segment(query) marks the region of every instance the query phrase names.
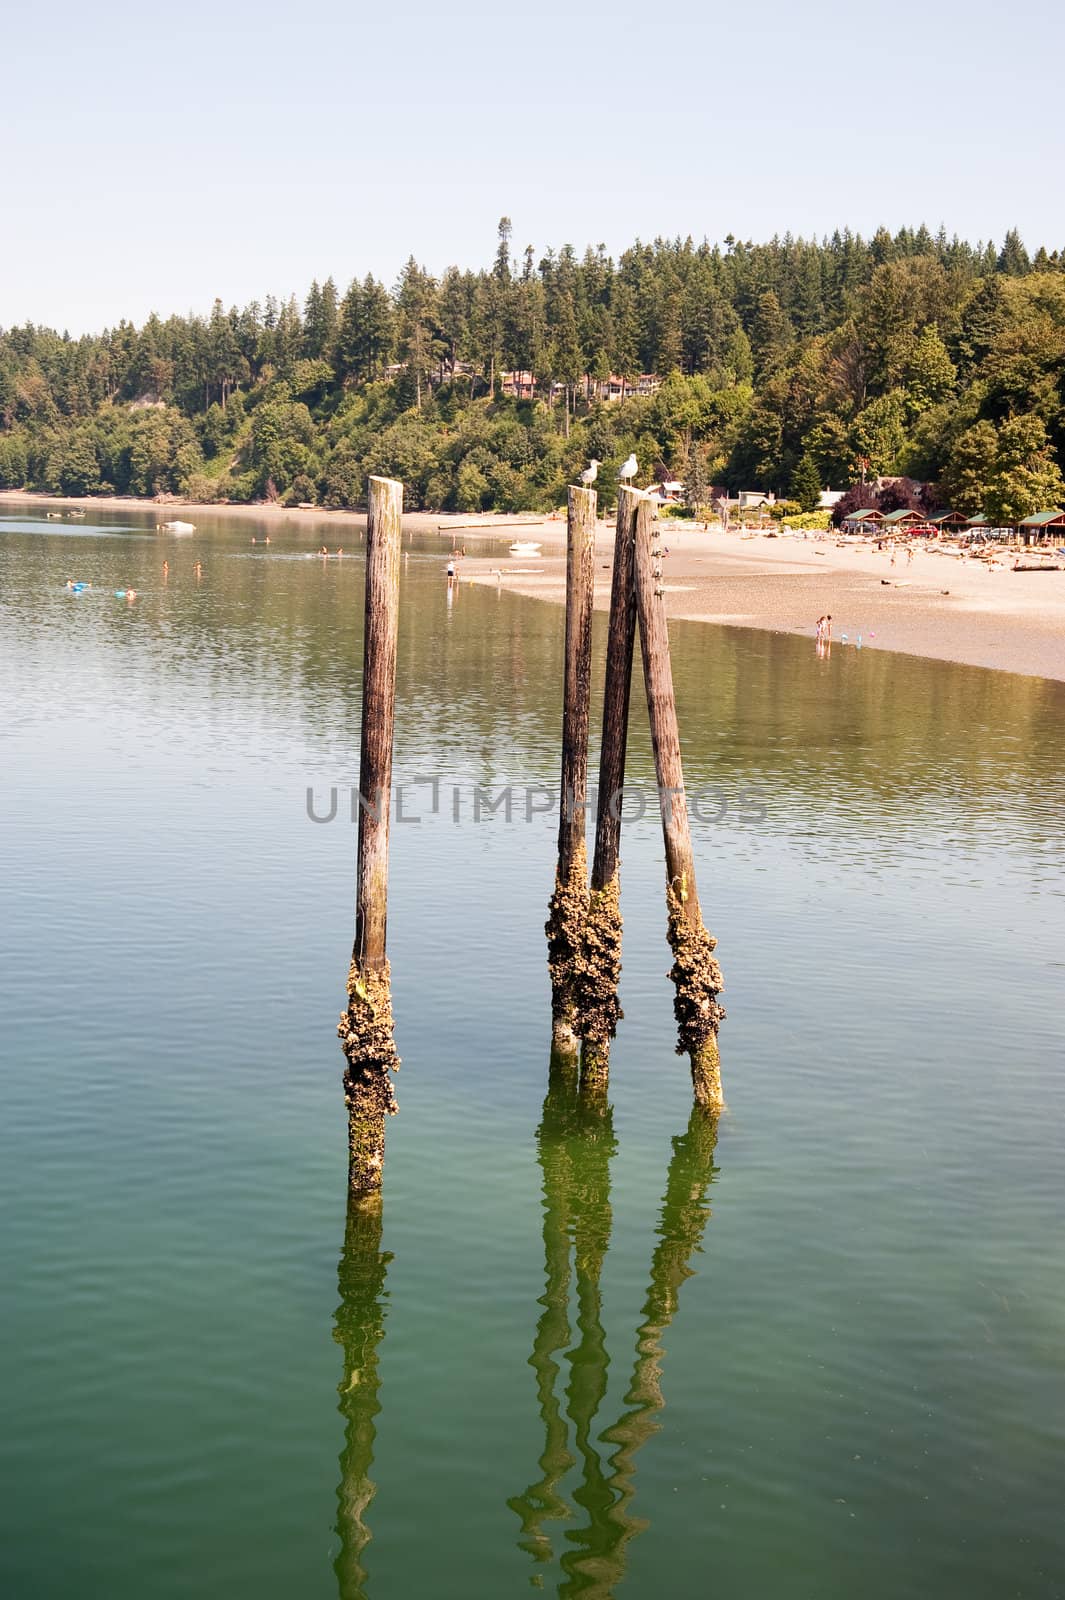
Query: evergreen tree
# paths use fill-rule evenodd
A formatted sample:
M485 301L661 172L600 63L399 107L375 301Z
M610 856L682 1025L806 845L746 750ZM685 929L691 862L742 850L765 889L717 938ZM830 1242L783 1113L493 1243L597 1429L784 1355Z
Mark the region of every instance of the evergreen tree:
M684 494L685 504L695 517L705 508L709 500L710 486L706 471L705 448L694 443L688 452L684 476Z
M1007 234L997 261L997 270L1001 273L1013 276L1021 276L1030 272L1030 261L1018 231L1012 228Z
M334 280L330 277L320 288L317 281L313 282L305 303L303 324L304 328L303 354L310 360L331 360L337 334L338 318L337 294Z
M811 454L807 452L801 458L792 475L791 484L791 495L800 505L804 512L812 512L819 507L822 488L818 467Z

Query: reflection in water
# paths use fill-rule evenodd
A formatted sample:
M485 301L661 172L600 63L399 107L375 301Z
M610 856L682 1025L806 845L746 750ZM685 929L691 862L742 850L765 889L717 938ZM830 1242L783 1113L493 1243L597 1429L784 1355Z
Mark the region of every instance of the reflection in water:
M338 1269L339 1304L336 1312L334 1337L344 1350L344 1375L339 1388L339 1409L346 1420L344 1448L341 1453L337 1530L341 1546L335 1564L340 1600L364 1600L366 1577L362 1555L372 1536L364 1517L377 1488L369 1476L373 1458L379 1400L378 1347L384 1332L385 1279L391 1254L381 1251L382 1220L381 1195L349 1197L344 1246Z
M568 1427L554 1390L559 1370L557 1355L569 1345L571 1333L569 1318L570 1249L573 1197L573 1160L578 1145L572 1134L581 1114L576 1072L553 1058L538 1138L539 1161L543 1172L543 1234L545 1258L545 1291L539 1302L544 1309L537 1324L530 1364L536 1372L538 1403L545 1430L545 1447L539 1461L542 1476L521 1495L507 1502L521 1520L520 1546L541 1563L552 1560L552 1542L541 1526L545 1520L566 1520L572 1513L557 1489L562 1478L575 1461L568 1447Z
M692 1274L691 1257L699 1249L710 1210L706 1192L715 1172L716 1117L695 1105L686 1132L674 1140L641 1324L637 1332L635 1363L621 1418L595 1438L592 1429L607 1389L609 1361L602 1320L601 1272L610 1241L611 1220L609 1164L616 1150L611 1108L601 1098L593 1102L580 1094L575 1073L553 1066L537 1139L544 1194L545 1289L530 1362L536 1374L539 1407L546 1434L538 1479L508 1503L521 1521L519 1544L538 1563L550 1563L555 1553L544 1523L572 1520L574 1513L560 1486L572 1466L580 1464L581 1477L572 1500L584 1515L582 1525L566 1531L559 1595L609 1599L624 1576L627 1544L648 1525L631 1513L636 1452L660 1427L662 1339L676 1312L681 1283ZM567 1420L556 1393L561 1354L571 1342L570 1303L571 1266L576 1292L576 1343L568 1350ZM599 1444L613 1447L608 1458Z
M658 1415L665 1403L661 1390L662 1340L676 1313L682 1283L694 1273L690 1258L701 1249L704 1230L711 1213L707 1192L717 1170L713 1160L717 1136L717 1116L694 1104L686 1132L673 1138L673 1152L657 1229L658 1241L652 1257L649 1287L637 1336L633 1374L624 1400L629 1410L600 1437L616 1447L610 1459L613 1502L608 1515L613 1536L609 1543L615 1581L623 1575L625 1545L648 1524L632 1517L628 1510L634 1494L635 1455L659 1428ZM588 1585L568 1591L607 1596L610 1588Z

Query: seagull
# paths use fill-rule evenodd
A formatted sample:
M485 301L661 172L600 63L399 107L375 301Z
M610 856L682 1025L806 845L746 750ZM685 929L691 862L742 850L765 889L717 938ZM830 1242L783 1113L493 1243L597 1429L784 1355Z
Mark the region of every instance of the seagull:
M583 486L590 487L595 483L600 462L595 457L591 458L588 466L580 475L580 480Z
M619 482L628 483L636 474L638 470L638 462L635 453L631 453L621 467L619 473Z

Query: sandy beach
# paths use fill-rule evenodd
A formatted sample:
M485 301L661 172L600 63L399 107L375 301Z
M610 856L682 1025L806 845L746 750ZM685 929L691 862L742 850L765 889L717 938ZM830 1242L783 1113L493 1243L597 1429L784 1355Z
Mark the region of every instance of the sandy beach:
M835 648L854 646L860 635L862 648L882 649L1065 681L1065 571L1020 573L1011 571L1008 558L990 571L985 563L961 558L940 547L915 541L912 561L900 547L892 564L890 553L864 545L841 548L834 536L802 538L701 530L668 519L660 525L667 612L671 617L814 636L817 617L831 614ZM462 565L462 576L559 603L565 599L564 525L547 520L539 534L522 533L519 537L542 539L543 556L509 558L486 573L472 554ZM597 537L595 605L608 607L613 528L601 523Z
M1004 552L997 567L959 557L940 547L915 540L912 561L901 547L894 558L865 544L841 546L834 536L770 537L761 533L708 531L667 518L661 524L666 605L670 617L804 635L813 640L816 618L832 614L834 646L882 649L1065 681L1065 571L1014 573ZM450 515L422 511L405 515L405 525L419 532L440 532L442 554L464 545L459 577L559 604L565 599L565 519L524 514ZM207 505L122 498L72 500L3 490L0 511L83 507L102 515L113 509L209 522L216 516L313 528L325 524L364 529L365 514L347 511L285 509L275 505ZM601 521L597 534L595 606L608 606L614 525ZM483 541L505 538L539 541L543 552L539 558L501 556L498 549L483 550Z

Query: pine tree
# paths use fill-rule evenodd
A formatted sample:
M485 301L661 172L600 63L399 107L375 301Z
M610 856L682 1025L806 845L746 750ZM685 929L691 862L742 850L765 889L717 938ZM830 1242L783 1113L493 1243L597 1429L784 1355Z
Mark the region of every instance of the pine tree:
M812 512L819 507L822 488L819 470L811 454L808 452L803 455L792 474L791 485L791 497L798 502L804 512Z
M700 512L707 505L710 487L706 472L705 448L695 443L689 450L684 485L684 494L685 504L694 516L698 516Z
M1022 276L1031 271L1029 258L1018 231L1012 228L1006 235L997 263L997 270L1001 273L1014 276Z

